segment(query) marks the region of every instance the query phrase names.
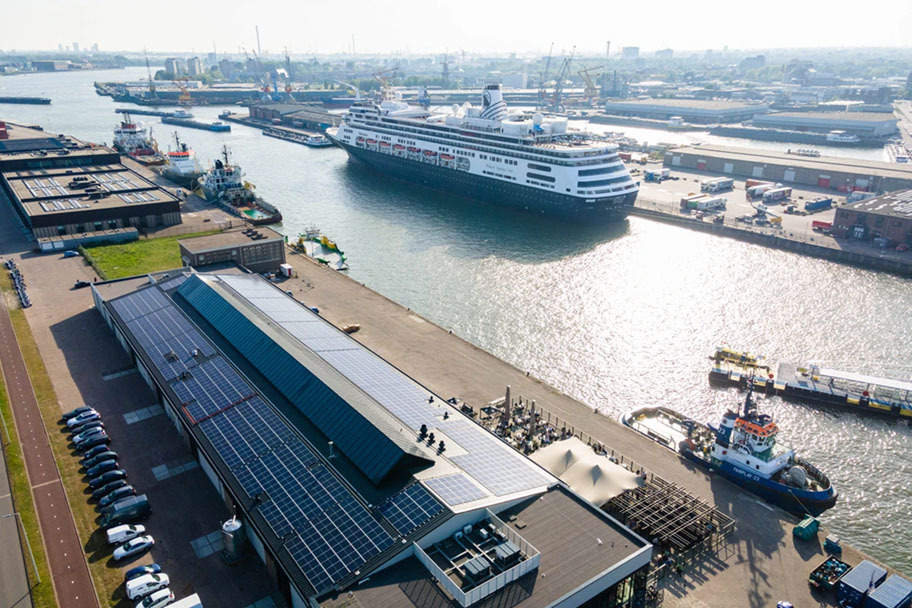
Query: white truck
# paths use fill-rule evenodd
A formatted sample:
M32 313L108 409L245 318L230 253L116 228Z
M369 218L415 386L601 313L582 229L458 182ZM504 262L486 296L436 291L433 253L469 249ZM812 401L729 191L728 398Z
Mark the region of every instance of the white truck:
M168 608L204 608L198 595L199 594L193 594L175 602L170 604Z
M734 179L730 178L721 178L716 178L705 180L701 183L701 191L710 193L715 192L719 192L734 189Z
M713 196L706 194L686 196L681 199L680 204L682 210L691 210L708 211L725 210L727 199L717 196Z

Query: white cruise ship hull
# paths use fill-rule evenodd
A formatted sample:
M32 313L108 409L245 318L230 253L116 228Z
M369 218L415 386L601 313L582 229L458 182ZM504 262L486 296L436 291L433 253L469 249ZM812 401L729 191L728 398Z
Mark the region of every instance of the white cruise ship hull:
M345 149L349 156L384 174L443 191L527 212L555 217L575 222L614 221L624 218L634 204L638 191L606 197L583 198L502 181L452 167L435 164L352 145L333 138L336 144Z

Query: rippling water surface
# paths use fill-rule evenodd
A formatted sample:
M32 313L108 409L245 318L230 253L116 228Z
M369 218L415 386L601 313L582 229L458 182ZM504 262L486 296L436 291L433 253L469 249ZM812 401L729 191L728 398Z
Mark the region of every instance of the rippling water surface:
M416 188L378 175L350 162L339 149L314 150L262 136L258 131L234 124L229 135L177 128L206 163L227 143L263 197L280 207L286 219L280 230L292 236L316 224L346 251L354 278L613 417L633 406L662 403L709 421L740 400L736 393L708 387L708 354L719 342L765 354L770 362L819 360L854 371L909 376L912 338L912 285L910 281L633 218L609 227L569 226ZM772 398L763 405L779 420L783 438L830 475L840 490L840 503L823 518L843 539L906 572L912 573L912 536L907 515L912 489L912 430L907 425L844 413L834 414ZM0 77L0 94L52 96L52 106L0 106L1 116L96 141L111 141L115 103L94 94L92 80L139 79L146 70ZM198 117L214 120L221 107L193 109ZM154 127L161 145L174 127Z

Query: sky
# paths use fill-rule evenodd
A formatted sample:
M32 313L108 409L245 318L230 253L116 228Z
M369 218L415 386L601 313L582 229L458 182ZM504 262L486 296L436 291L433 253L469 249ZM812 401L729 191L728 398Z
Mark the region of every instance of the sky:
M746 2L735 0L650 0L646 2L600 0L559 2L470 0L347 0L343 2L202 0L157 0L151 3L104 0L42 0L38 2L7 2L4 7L0 50L56 50L60 44L86 48L97 42L101 50L114 50L201 53L213 51L239 52L239 48L256 49L255 25L259 25L261 48L279 54L286 46L292 54L326 54L351 52L353 38L356 53L409 54L444 52L546 54L553 41L555 54L575 47L584 54L604 53L606 41L611 41L612 52L626 45L647 50L670 48L677 50L735 49L867 46L912 47L912 0L873 0L851 4L846 0L824 3L807 0L773 0Z

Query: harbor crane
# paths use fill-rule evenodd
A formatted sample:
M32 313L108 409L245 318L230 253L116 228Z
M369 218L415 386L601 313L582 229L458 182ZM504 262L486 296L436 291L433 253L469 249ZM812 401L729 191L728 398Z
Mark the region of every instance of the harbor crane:
M539 90L539 109L543 109L545 104L547 80L552 56L554 43L552 42L550 46L549 52L544 70L541 76L541 80Z
M148 57L146 50L144 49L145 62L147 69L148 78L149 84L149 94L151 99L156 99L157 95L152 74Z
M388 77L398 71L398 66L377 71L373 76L381 83L381 100L391 99L392 88Z
M591 105L598 102L599 98L601 97L599 88L594 79L588 74L601 69L605 66L599 66L580 70L579 69L579 74L583 79L585 84L584 99Z
M563 110L562 100L563 84L564 80L568 77L570 68L575 51L575 45L569 55L565 57L559 69L556 77L554 90L550 106L551 111L559 112Z

